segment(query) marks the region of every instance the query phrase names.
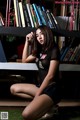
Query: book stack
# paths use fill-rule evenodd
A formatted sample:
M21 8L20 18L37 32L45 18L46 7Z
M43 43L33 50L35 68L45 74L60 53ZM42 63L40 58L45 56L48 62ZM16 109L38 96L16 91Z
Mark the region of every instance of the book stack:
M77 63L77 65L80 61L80 44L77 44L76 46L76 41L77 39L76 38L70 41L72 42L68 44L70 45L64 45L66 46L62 48L60 52L60 61L65 63L69 62L67 63Z
M34 3L30 4L30 2L24 2L21 0L13 0L14 9L15 15L16 27L35 27L35 28L39 26L40 25L46 25L50 27L51 28L59 28L59 27L56 20L54 16L50 10L44 8L44 6L40 6Z

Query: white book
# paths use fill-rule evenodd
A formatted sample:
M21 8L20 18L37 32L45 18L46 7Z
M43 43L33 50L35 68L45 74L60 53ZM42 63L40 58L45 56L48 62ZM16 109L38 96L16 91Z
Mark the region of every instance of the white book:
M19 4L18 0L16 0L17 10L18 17L19 27L22 27L21 22L21 18L20 13Z
M0 17L0 26L4 26L5 25L3 20L1 16Z
M22 2L19 2L19 6L20 12L21 17L22 27L26 27L24 15L23 9Z
M26 5L28 12L30 19L32 28L33 27L35 27L33 21L30 8L30 4L28 2Z
M16 26L19 27L18 15L17 8L17 0L13 0L14 7L15 15L16 22Z

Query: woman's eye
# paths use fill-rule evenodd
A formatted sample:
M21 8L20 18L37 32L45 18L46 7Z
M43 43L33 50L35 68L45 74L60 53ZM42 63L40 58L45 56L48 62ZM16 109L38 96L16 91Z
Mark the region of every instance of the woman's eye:
M38 37L37 35L36 37Z

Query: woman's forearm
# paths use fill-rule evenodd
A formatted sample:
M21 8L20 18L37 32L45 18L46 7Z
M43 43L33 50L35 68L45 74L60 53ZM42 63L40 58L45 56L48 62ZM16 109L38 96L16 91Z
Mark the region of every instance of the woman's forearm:
M31 50L31 46L30 41L28 41L27 37L25 43L23 50L22 57L22 62L25 63L34 62L36 58L36 56L33 56Z
M22 57L22 62L26 62L25 61L28 56L29 50L29 43L27 37L25 43L23 50Z

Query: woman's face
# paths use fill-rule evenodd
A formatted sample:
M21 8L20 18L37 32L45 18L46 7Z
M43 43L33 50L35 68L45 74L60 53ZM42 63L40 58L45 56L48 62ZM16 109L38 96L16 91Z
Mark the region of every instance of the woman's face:
M43 45L45 40L44 39L44 35L40 29L37 29L36 32L36 37L38 42L42 45Z

